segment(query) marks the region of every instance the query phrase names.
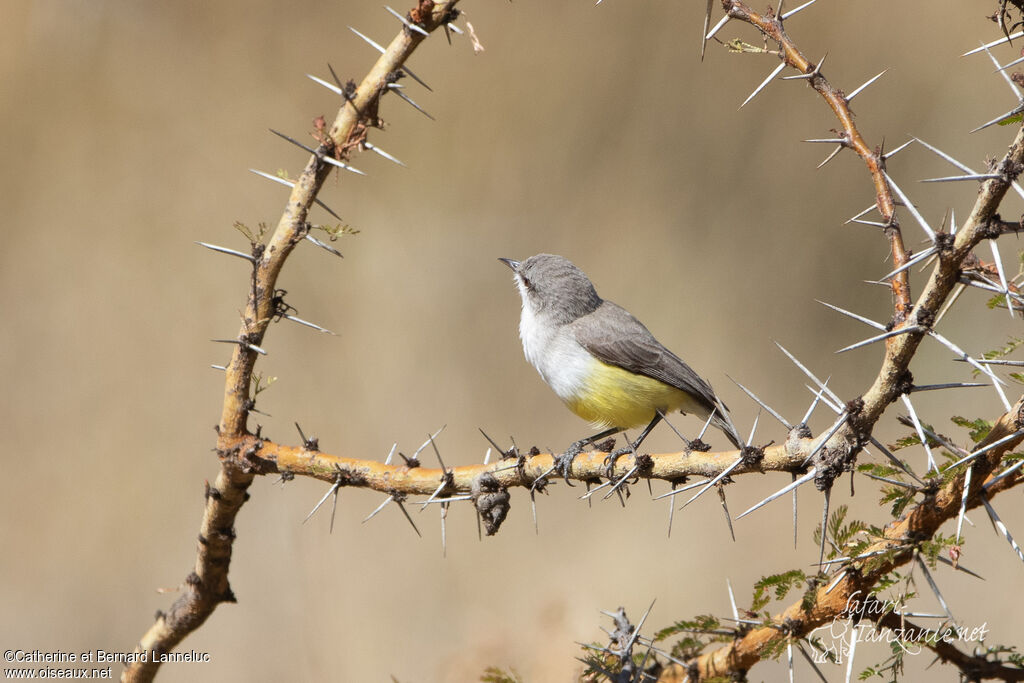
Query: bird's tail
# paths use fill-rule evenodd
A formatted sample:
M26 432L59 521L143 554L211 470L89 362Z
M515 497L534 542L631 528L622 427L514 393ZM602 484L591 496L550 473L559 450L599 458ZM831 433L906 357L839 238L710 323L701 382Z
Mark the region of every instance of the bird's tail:
M744 446L743 442L729 415L721 401L717 400L715 411L712 417L711 423L723 433L737 449L742 449Z

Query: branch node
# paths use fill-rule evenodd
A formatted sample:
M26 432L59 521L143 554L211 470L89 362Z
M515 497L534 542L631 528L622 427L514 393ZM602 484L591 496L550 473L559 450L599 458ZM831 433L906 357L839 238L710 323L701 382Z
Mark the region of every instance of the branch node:
M491 472L483 472L472 481L471 488L471 494L474 505L483 522L486 535L490 536L496 534L507 515L510 508L510 495L507 488L501 485Z

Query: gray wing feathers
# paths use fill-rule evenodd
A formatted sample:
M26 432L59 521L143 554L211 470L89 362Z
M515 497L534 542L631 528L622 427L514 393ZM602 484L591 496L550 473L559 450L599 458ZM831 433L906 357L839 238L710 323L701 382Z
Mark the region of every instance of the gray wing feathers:
M651 377L688 393L705 406L709 412L716 407L718 400L711 386L677 356L658 342L646 327L626 310L609 301L603 301L597 310L568 324L578 342L593 355L604 363L617 366L634 373ZM712 421L736 446L740 447L738 436L728 417L719 410ZM601 324L594 324L599 317Z
M711 386L677 356L658 342L645 326L629 313L614 303L604 301L596 311L571 323L577 341L592 354L603 362L620 367L634 373L651 377L690 394L706 403L709 410L715 405L716 398ZM600 324L593 324L599 316Z

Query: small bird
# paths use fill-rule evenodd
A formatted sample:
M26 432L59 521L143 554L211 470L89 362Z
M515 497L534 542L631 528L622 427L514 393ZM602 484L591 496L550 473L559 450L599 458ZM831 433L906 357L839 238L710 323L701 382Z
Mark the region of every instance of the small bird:
M600 297L586 274L563 256L540 253L523 261L499 259L511 268L523 303L519 330L526 358L571 411L604 431L574 443L556 461L556 470L567 479L572 461L586 445L626 429L647 425L634 443L614 455L635 450L667 412L678 411L695 415L719 428L736 448L744 448L740 437L711 386L677 356L657 341L645 326L625 309Z

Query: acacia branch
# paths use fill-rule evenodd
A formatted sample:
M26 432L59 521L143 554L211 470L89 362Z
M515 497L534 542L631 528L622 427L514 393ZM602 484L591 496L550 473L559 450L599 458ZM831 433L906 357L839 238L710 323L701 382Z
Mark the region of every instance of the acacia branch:
M863 138L856 125L846 95L830 83L820 71L821 63L815 64L808 60L785 31L782 20L769 8L765 14L757 13L741 0L721 0L728 17L750 23L766 37L780 45L779 56L787 65L807 76L807 82L829 105L842 127L842 146L852 150L864 161L871 175L875 190L877 208L886 226L885 230L889 240L894 268L902 267L908 259L895 209L896 204L888 181L885 175L885 158L880 149L872 149ZM904 270L891 279L896 322L902 322L912 306L908 271Z
M823 585L817 589L813 605L806 611L801 601L797 601L772 618L772 626L755 628L733 642L698 657L685 669L678 664L669 667L663 675L665 680L676 680L671 677L688 673L691 681L722 677L745 671L761 660L764 652L788 638L802 638L819 627L843 616L851 600L866 594L881 577L911 560L916 544L933 536L944 522L956 517L960 511L966 468L933 496L929 496L911 508L901 517L886 526L881 537L863 551L863 556L877 551L882 554L847 564L841 569L845 576L834 586ZM974 463L967 507L971 510L981 504L980 491L1005 454L1024 441L1023 434L995 448ZM999 418L986 438L978 444L979 448L1024 429L1024 397L1020 397L1012 410ZM1018 473L1000 481L986 491L984 495L991 496L1024 481Z
M233 466L255 474L286 473L314 478L347 486L371 489L387 493L432 494L444 478L449 477L449 485L441 491L449 494L470 492L474 481L486 473L492 475L497 485L507 488L516 486L531 487L551 473L554 462L553 454L541 453L503 458L493 463L454 467L447 470L405 465L387 465L377 461L349 458L276 443L247 435L233 441L229 449L220 455ZM606 452L597 451L582 453L573 460L569 475L570 479L589 482L610 475L613 479L633 473L636 477L680 482L687 476L715 477L736 463L739 453L735 450L719 452L688 451L660 454L623 455L609 471ZM806 437L787 444L755 449L731 474L774 471L803 473L806 469L805 462L814 447L814 440Z
M364 138L368 128L380 125L377 115L379 100L411 54L426 36L404 27L388 46L353 93L348 94L333 123L294 184L285 209L267 245L253 243L253 268L251 285L236 348L225 372L225 391L218 433L218 452L223 452L248 433L247 420L254 403L251 393L253 371L258 351L270 322L278 316L281 301L275 294L277 279L290 252L312 229L307 217L326 178L333 168L324 158L345 159ZM122 681L152 681L160 666L156 656L170 651L209 617L219 603L235 601L228 579L236 515L248 497L247 490L255 475L224 459L213 487L208 485L194 571L185 580L181 594L167 613L160 612L137 646L136 653L147 653L146 661L132 662L122 674ZM409 14L425 32L431 32L453 18L457 0L422 0Z

